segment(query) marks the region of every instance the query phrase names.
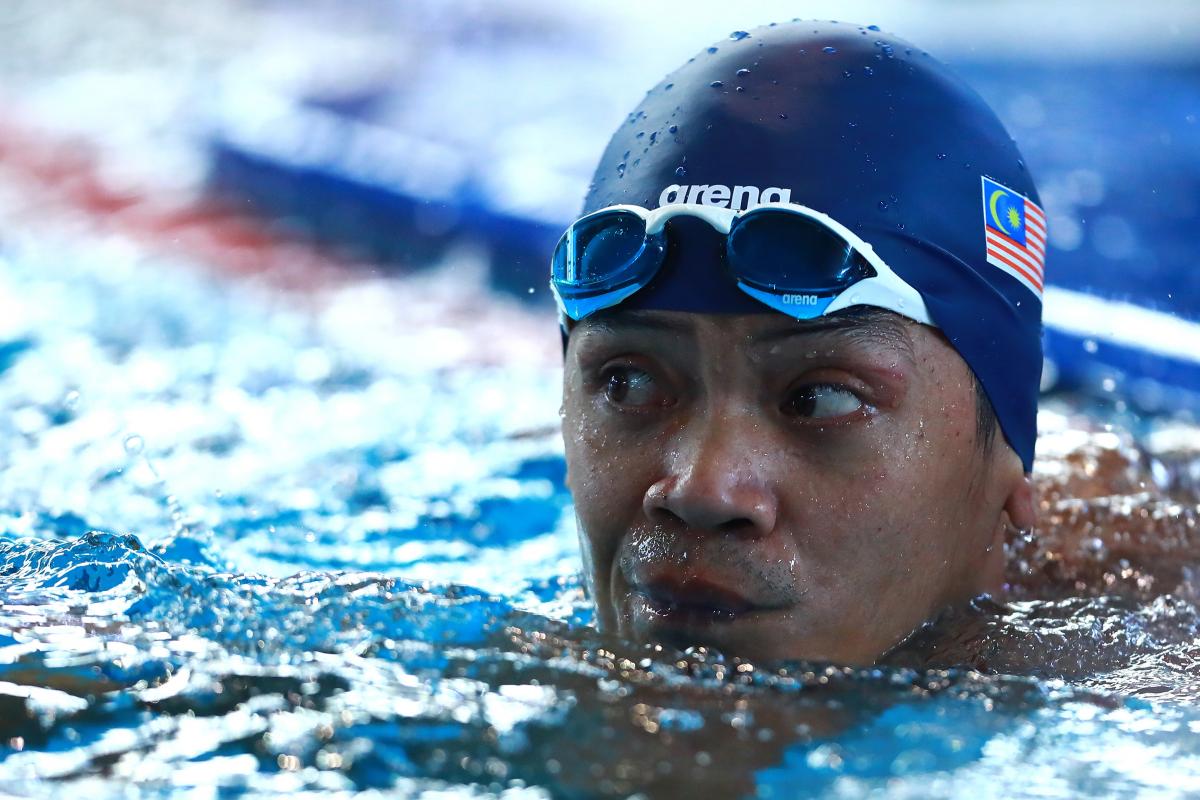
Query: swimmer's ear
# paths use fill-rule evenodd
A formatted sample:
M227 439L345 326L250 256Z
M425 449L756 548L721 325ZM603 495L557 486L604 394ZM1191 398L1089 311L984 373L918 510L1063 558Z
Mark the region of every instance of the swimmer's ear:
M571 468L570 466L571 460L567 457L564 461L564 482L570 491L573 486ZM566 421L566 410L565 391L564 396L560 402L559 413L560 420ZM560 428L565 447L566 443L567 432L564 424Z
M1023 475L1015 481L1005 503L1004 510L1007 514L1011 523L1019 530L1026 531L1031 529L1035 526L1037 519L1033 485L1029 475Z

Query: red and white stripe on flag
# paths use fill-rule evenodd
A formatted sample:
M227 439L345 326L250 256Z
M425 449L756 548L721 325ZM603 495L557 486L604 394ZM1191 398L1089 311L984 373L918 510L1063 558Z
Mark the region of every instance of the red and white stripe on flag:
M1043 294L1046 239L1045 215L1041 208L1024 197L1024 231L1025 245L990 226L985 226L987 262L1003 270L1017 279L1041 299Z

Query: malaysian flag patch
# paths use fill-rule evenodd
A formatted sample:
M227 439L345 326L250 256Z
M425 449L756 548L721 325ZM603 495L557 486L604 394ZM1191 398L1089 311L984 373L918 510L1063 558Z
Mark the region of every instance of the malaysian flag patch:
M1042 209L1026 197L984 176L982 182L987 262L1011 275L1032 291L1040 300L1043 292L1046 237L1045 215Z

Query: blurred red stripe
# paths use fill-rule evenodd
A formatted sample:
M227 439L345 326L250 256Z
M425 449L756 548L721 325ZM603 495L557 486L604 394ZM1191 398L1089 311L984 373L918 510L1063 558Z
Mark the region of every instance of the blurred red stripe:
M26 207L49 215L73 211L91 221L99 231L118 232L155 251L176 255L221 271L260 275L299 290L349 278L349 268L365 266L335 255L296 236L280 234L268 221L232 209L228 204L200 193L185 194L171 188L162 192L118 186L107 179L95 147L81 139L23 126L10 117L0 120L0 168L27 202Z

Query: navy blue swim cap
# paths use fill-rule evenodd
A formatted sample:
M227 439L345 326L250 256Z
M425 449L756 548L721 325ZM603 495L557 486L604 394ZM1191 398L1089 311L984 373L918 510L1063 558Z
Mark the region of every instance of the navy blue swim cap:
M742 209L765 203L789 202L820 211L861 237L901 278L922 294L930 317L975 374L992 403L1005 437L1029 472L1033 464L1042 355L1041 296L1046 228L1036 189L1013 140L985 102L935 58L894 36L851 24L799 21L742 32L702 52L655 86L609 141L585 201L585 213L621 203L653 209L669 203L694 203ZM704 312L772 312L740 290L722 264L722 235L698 219L680 216L668 223L672 243L660 271L649 284L622 303L626 307Z

